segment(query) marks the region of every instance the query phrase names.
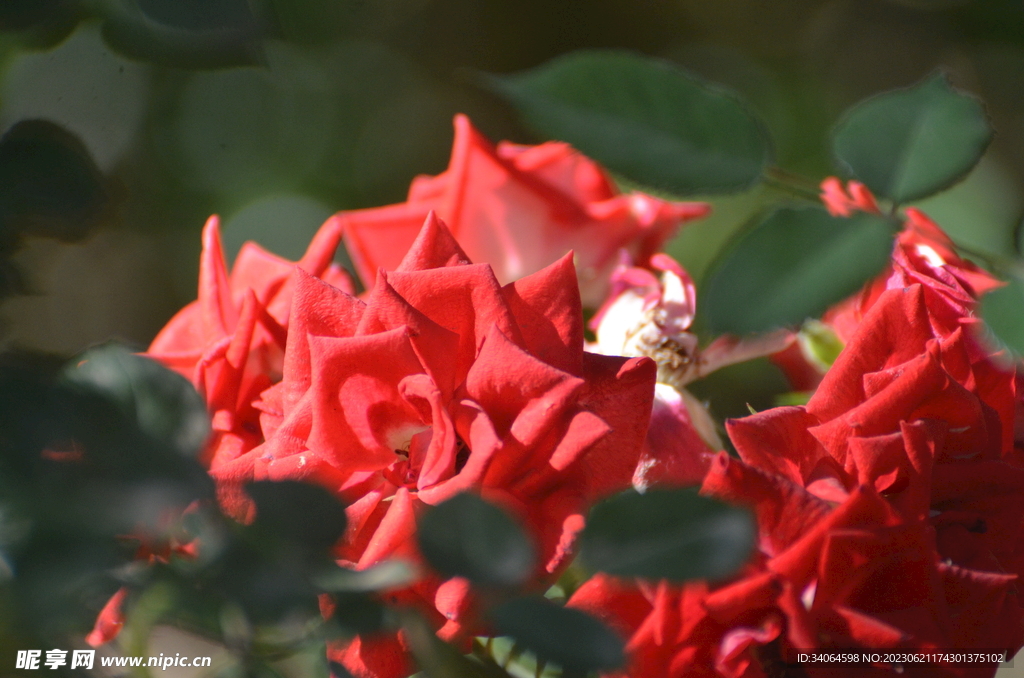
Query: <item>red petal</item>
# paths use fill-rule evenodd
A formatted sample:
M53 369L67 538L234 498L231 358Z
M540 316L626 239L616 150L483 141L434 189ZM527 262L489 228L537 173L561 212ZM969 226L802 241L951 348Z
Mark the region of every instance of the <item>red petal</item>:
M108 601L101 610L91 631L85 638L85 642L93 647L97 647L114 639L120 632L125 622L125 618L122 608L123 603L128 593L128 589L123 587L116 592Z

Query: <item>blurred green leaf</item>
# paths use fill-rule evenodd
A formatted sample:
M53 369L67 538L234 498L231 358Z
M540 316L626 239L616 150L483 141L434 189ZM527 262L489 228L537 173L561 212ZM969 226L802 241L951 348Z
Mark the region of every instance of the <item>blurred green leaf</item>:
M331 623L342 629L345 635L360 634L371 634L380 630L388 625L391 621L389 610L376 598L360 593L344 592L346 593L336 593L332 596L335 606Z
M14 125L0 139L0 226L7 234L13 230L70 241L82 240L106 209L108 198L103 179L86 148L78 138L54 123L44 120L25 120Z
M208 618L212 610L219 610L222 604L237 605L244 613L244 618L255 625L277 623L289 615L310 616L318 615L317 590L307 581L308 565L302 553L293 553L263 539L257 531L243 530L243 538L231 540L216 558L196 569L186 562L173 569L163 567L162 574L178 585L182 593L182 613L199 619ZM359 601L378 605L362 596ZM350 607L355 610L354 602Z
M325 591L341 591L364 592L408 586L416 580L417 576L411 564L401 560L389 560L364 570L353 570L337 566L330 569L316 576L313 582Z
M80 0L3 0L0 4L0 31L17 31L17 41L22 46L34 49L48 49L60 43L73 31L85 14L80 7Z
M697 578L719 579L730 575L746 562L755 543L756 527L753 518L748 511L698 494L694 488L666 490L650 490L644 494L628 491L599 504L593 509L581 537L581 556L585 567L617 576L684 581Z
M54 13L71 4L68 0L5 0L0 6L0 30L20 30L32 27L38 24L46 22Z
M108 344L88 350L64 372L67 381L95 393L105 396L117 404L121 411L153 444L168 445L182 456L193 458L199 454L211 429L205 403L188 380L148 358L135 354L116 344Z
M444 576L460 576L480 585L513 586L523 583L530 575L535 565L535 550L522 528L501 509L470 493L462 493L430 509L420 520L418 535L420 550L430 565Z
M252 12L252 6L244 0L112 0L104 4L103 37L112 48L127 56L171 67L204 69L263 64L263 40L268 28L266 22Z
M329 668L332 678L353 678L352 675L344 666L337 662L333 661L328 661Z
M746 188L757 182L771 153L764 127L735 94L710 86L668 62L627 52L605 51L581 51L565 55L535 69L512 76L487 76L488 85L518 108L527 123L540 133L568 142L614 171L642 184L680 194L732 192Z
M237 29L251 26L256 23L256 19L247 0L136 0L137 5L143 14L158 23L187 30Z
M511 637L542 660L555 662L566 670L575 672L606 671L621 667L625 662L624 642L607 626L595 618L579 610L563 607L545 598L538 596L518 598L505 602L491 611L491 617L498 634Z
M75 25L74 19L79 12L78 5L78 0L3 0L0 4L0 31L52 30L57 25L62 25L69 32Z
M943 74L935 74L913 87L885 92L858 103L846 112L834 130L832 142L835 157L845 173L861 181L877 194L900 203L925 197L949 187L965 176L978 162L992 138L993 132L982 104L977 98L954 89Z
M44 528L35 530L29 538L14 549L12 563L15 576L12 587L21 622L43 634L85 633L89 630L96 614L119 586L109 575L109 569L124 563L124 557L112 539L99 539L77 530Z
M1011 278L1005 286L987 293L980 301L980 314L990 331L994 334L996 339L1011 349L1018 355L1024 355L1024 282L1016 278Z
M701 305L708 327L715 332L751 333L788 325L798 325L808 318L818 317L830 306L856 291L869 279L883 270L891 254L894 229L887 219L863 213L847 218L832 217L822 209L784 207L773 212L752 230L743 235L713 271L703 286Z
M246 485L246 491L253 499L256 505L256 525L267 529L280 538L290 542L297 542L312 551L325 551L341 538L347 525L345 508L332 493L320 486L296 481L256 481Z

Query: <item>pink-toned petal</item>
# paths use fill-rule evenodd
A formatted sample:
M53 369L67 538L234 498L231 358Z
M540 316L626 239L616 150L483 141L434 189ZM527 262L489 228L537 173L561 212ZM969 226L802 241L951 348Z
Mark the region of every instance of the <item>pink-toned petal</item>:
M98 647L112 640L118 636L125 622L125 617L122 607L129 590L122 586L108 601L101 610L91 631L85 638L85 642L93 647Z

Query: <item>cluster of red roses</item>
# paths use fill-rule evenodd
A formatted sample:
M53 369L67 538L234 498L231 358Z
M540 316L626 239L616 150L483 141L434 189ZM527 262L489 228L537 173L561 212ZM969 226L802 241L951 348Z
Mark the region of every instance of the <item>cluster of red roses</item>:
M416 515L424 508L470 488L515 514L533 535L541 556L536 581L549 582L568 562L587 511L596 500L637 483L703 481L703 492L754 508L760 531L757 553L741 574L724 584L627 582L597 574L568 603L594 613L629 638L627 676L782 676L795 648L1019 648L1024 641L1015 580L1023 571L1024 464L1013 431L1017 406L1015 372L995 364L974 334L973 304L994 281L957 256L939 229L911 209L888 273L826 318L849 343L805 407L776 408L728 424L740 460L724 454L703 410L682 387L705 367L780 349L789 337L746 344L729 338L702 356L687 329L695 311L692 282L671 259L653 256L681 222L707 213L705 205L668 203L642 194L619 195L601 168L562 144L493 147L460 116L451 166L439 177L416 179L406 204L345 214L328 221L296 266L248 245L228 275L214 218L205 228L199 299L178 314L154 341L149 354L191 379L208 401L215 431L205 458L225 511L243 521L253 517L243 483L253 480L301 479L327 487L347 504L348 530L335 552L340 562L362 568L395 556L416 560ZM460 639L481 631L466 581L428 576L395 597L430 614L441 638ZM357 638L331 655L358 677L398 677L412 672L400 636ZM622 248L636 266L620 268L606 317L634 309L620 340L625 358L585 352L582 307L604 301ZM356 298L346 276L330 263L342 234L368 290ZM830 184L826 202L833 210L874 209L872 200ZM954 675L992 675L992 664L949 670ZM604 326L598 349L609 353L610 326Z
M606 619L630 638L631 676L788 676L799 650L819 648L950 649L1019 649L1024 642L1023 612L1015 583L1024 572L1024 456L1014 431L1018 379L1013 369L996 363L976 337L973 311L978 294L997 282L956 255L949 240L920 212L908 209L906 227L897 240L890 270L827 316L847 344L805 407L778 407L726 424L740 459L720 453L703 479L703 493L752 507L760 530L758 554L739 578L714 587L699 581L682 586L648 583L632 586L598 574L578 591L570 603ZM800 665L801 675L890 675L893 666ZM993 675L992 665L904 666L906 673L925 675ZM873 201L852 207L871 210Z

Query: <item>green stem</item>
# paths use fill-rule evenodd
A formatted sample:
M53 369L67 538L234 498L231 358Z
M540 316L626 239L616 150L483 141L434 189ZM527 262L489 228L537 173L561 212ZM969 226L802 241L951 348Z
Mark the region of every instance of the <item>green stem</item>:
M816 203L820 202L820 191L818 187L804 177L775 166L769 166L763 174L763 180L766 185L790 194Z

